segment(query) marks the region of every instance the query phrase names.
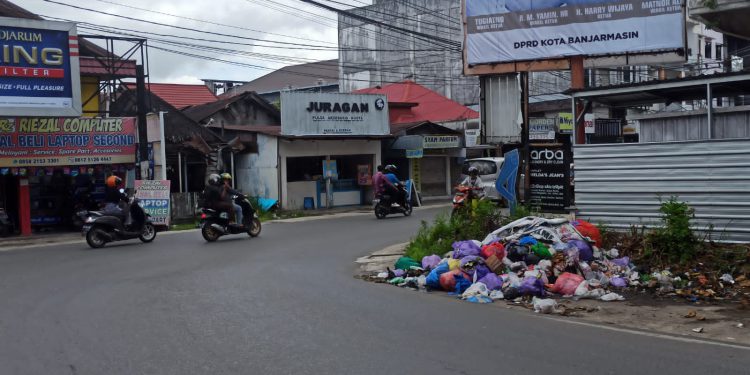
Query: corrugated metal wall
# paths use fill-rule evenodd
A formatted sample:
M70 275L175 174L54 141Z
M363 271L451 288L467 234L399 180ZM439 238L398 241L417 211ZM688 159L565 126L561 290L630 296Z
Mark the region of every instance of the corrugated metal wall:
M708 139L707 116L703 111L696 114L690 114L679 116L664 116L649 118L640 118L640 142L644 143L651 142L666 142ZM713 114L712 125L712 139L737 138L750 138L750 107L743 111L723 111L723 108L719 109Z
M521 138L521 124L523 120L521 112L521 92L519 80L517 75L481 76L481 86L482 96L480 100L483 124L482 131L487 143L493 144L513 142L519 142Z
M574 150L575 174L575 204L578 209L578 216L594 223L606 223L613 227L626 228L633 224L653 225L659 222L659 196L666 200L672 195L678 196L679 200L688 202L695 210L696 218L693 222L697 230L704 230L713 225L712 238L716 240L750 242L750 139L684 142L583 145L577 145Z

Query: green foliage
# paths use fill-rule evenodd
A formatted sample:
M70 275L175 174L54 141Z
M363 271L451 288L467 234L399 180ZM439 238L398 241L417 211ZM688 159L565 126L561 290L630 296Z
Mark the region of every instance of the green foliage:
M662 202L660 207L662 226L653 230L647 237L647 242L654 254L669 262L679 262L684 264L696 256L698 248L699 242L690 226L690 222L694 217L694 210L687 203L678 201L677 197L673 196L668 200Z
M468 208L456 212L451 216L439 215L431 225L423 221L417 235L407 246L406 255L420 261L424 256L436 254L441 256L452 249L451 245L456 241L473 239L481 241L490 232L498 228L505 219L502 215L501 210L494 202L481 200L473 210Z

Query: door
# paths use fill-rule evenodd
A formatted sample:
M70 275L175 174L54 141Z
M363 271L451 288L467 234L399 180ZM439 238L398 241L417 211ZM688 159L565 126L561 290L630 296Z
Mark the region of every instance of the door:
M445 157L441 156L439 157L425 157L420 159L421 165L421 194L426 197L433 196L446 196L446 181L447 177L446 168L446 161Z

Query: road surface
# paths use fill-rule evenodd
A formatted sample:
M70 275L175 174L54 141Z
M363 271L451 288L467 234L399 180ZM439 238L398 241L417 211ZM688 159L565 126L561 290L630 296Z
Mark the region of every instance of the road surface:
M244 236L225 237L213 244L206 244L197 232L160 234L154 243L145 245L135 242L112 244L101 250L90 250L83 244L0 252L0 374L400 374L680 374L742 374L750 368L750 351L738 347L669 339L576 324L500 307L470 304L449 298L442 293L423 293L353 279L355 259L391 244L405 241L417 230L420 220L429 220L439 209L416 210L413 218L393 217L378 222L372 214L287 223L272 223L264 227L261 237L252 240Z

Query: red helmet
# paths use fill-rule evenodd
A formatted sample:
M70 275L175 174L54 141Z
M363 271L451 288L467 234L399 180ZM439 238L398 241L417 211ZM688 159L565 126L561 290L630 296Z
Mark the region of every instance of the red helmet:
M112 188L117 188L122 183L122 179L118 176L112 175L106 179L106 186Z

